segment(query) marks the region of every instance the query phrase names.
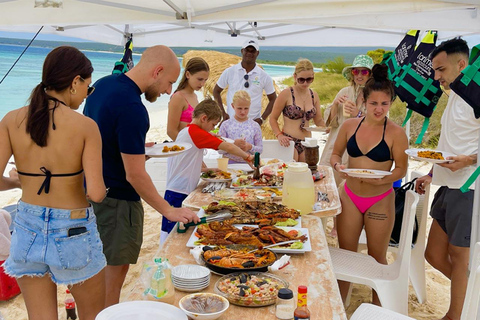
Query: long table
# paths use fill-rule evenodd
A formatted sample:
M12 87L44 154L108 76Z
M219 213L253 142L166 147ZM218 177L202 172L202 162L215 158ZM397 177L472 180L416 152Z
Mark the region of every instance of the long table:
M346 320L346 314L342 303L331 262L327 243L320 218L312 215L302 216L302 227L308 227L313 251L302 254L291 254L290 264L278 271L273 273L288 281L291 289L296 292L298 285L308 285L308 307L311 313L311 319L320 320ZM174 229L158 252L158 256L168 258L172 265L195 264L195 260L185 245L192 233L194 228L189 228L186 233L180 234ZM218 320L242 320L251 319L260 320L275 319L275 306L255 308L242 307L231 304L230 308ZM133 300L141 300L143 289L139 283L129 298ZM212 273L210 284L203 292L214 292L214 286L220 276ZM188 293L176 290L174 305L178 306L179 300Z
M320 210L310 213L316 216L323 218L335 216L341 212L341 206L339 196L332 169L330 166L318 165L318 170L324 173L325 177L322 179L313 183L317 192L326 193L329 201L322 201L321 203L323 207ZM183 202L183 206L196 210L200 209L204 205L208 204L216 199L209 193L202 193L202 190L209 182L201 182L193 192L189 194Z

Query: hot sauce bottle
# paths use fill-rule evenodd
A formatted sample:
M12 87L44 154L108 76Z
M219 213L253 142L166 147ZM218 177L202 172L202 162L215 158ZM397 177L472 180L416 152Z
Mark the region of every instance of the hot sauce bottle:
M294 312L294 320L310 320L310 312L307 307L307 287L305 286L299 286L298 288L297 303L297 307Z

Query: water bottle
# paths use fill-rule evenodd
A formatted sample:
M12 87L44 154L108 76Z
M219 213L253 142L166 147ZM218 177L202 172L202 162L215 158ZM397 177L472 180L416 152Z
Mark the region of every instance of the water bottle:
M74 299L72 295L69 290L70 289L66 289L66 294L67 294L64 302L66 311L66 319L69 320L76 320L77 318L76 311L76 307Z

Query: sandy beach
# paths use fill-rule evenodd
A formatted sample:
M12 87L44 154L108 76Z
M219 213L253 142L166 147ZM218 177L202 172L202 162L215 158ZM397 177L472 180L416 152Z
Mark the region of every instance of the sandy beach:
M409 298L409 316L414 318L423 320L438 319L442 317L448 308L450 283L444 276L427 264L426 270L427 280L427 303L423 304L418 303L413 289L410 285ZM122 291L121 301L128 301L135 284L139 281L143 263L152 259L159 248L159 239L161 219L161 215L144 202L145 216L144 240L138 263L131 266ZM149 108L151 124L147 137L147 141L162 141L166 139L166 128L167 110L153 110ZM0 312L6 320L27 320L27 314L22 294L10 300L0 302ZM354 285L351 305L346 309L349 317L362 302L371 302L371 288L359 285ZM22 195L20 190L0 192L0 207L16 203ZM61 285L58 289L58 301L59 319L66 319L63 301L65 294L65 287ZM426 173L431 168L426 162L409 161L410 171L417 170ZM322 149L326 135L314 131L314 136L318 139ZM327 234L328 240L331 245L335 245L336 241ZM433 195L437 188L432 186L431 190L430 201L433 199ZM330 220L327 232L331 229L332 224ZM393 259L390 255L389 259L390 263ZM429 226L432 221L429 217Z

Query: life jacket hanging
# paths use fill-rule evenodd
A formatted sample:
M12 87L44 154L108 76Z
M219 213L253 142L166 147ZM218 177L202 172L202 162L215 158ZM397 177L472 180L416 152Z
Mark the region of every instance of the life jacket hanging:
M133 42L132 37L130 37L125 46L124 53L122 59L119 61L115 62L114 68L112 72L112 74L118 74L125 73L130 70L134 66L133 57Z
M414 111L424 116L425 118L421 131L415 143L420 144L428 127L430 118L443 92L438 81L434 79L434 71L432 67L432 62L430 58L430 53L434 50L437 37L436 31L428 31L412 55L407 63L403 65L397 75L393 78L395 91L398 96L402 101L407 103L407 114L402 126L406 124Z
M460 75L450 84L450 88L462 98L466 102L474 109L474 113L476 118L480 118L480 44L473 47L471 52L468 66L462 70Z
M410 58L415 49L420 30L409 30L406 34L402 41L399 44L394 51L384 54L383 59L381 63L387 65L388 69L388 73L389 79L393 81L400 71L402 66L409 61Z
M450 88L474 109L475 118L480 118L480 43L472 48L469 61L469 65L461 71L461 74L450 84ZM480 165L471 175L460 189L464 193L468 191L471 185L473 184L480 174Z

